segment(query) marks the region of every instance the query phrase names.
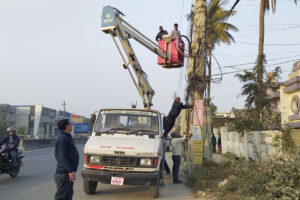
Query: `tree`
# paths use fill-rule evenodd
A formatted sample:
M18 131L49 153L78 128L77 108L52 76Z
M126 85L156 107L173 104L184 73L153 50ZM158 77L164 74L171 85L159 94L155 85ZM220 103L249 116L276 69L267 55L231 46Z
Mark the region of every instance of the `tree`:
M280 67L276 67L275 71L267 76L265 70L262 71L262 79L261 83L259 80L261 77L259 73L259 69L256 65L252 72L246 71L242 74L237 74L236 76L240 81L244 83L241 95L246 96L246 101L245 106L247 109L247 119L237 124L239 130L243 129L246 130L258 130L263 129L271 126L268 124L264 124L263 121L270 122L270 121L265 119L265 117L271 118L274 112L271 108L271 105L273 101L269 96L267 92L268 89L274 89L274 84L279 76L280 72ZM264 59L264 63L266 62ZM258 66L258 59L257 64Z
M260 2L259 21L259 39L258 52L257 63L255 71L257 72L257 86L261 89L259 90L263 90L263 86L264 70L265 72L264 67L265 58L264 51L264 40L265 26L264 21L265 23L265 16L266 12L270 10L271 7L273 14L274 12L275 14L277 1L275 0L261 0ZM259 118L260 116L260 121L262 121L263 116L261 111ZM295 4L297 4L297 0L294 0Z
M0 120L0 139L1 139L6 136L6 133L7 125L6 121L2 120Z
M19 135L27 135L28 133L28 127L26 126L20 126L22 127L18 127L16 130L16 133Z
M215 47L215 45L220 45L220 43L223 43L230 44L235 41L233 37L230 33L229 31L232 31L237 32L238 28L233 25L229 23L225 22L226 18L235 15L235 11L230 12L229 10L225 10L224 6L227 4L227 0L213 0L209 3L208 7L207 16L207 24L206 35L208 50L208 76L207 97L210 98L211 80L211 71L212 57L212 53Z

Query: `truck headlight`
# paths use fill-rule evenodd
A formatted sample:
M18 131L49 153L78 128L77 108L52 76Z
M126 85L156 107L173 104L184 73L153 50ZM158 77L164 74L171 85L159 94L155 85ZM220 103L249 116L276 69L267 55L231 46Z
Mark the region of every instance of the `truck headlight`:
M89 162L91 163L95 163L99 164L100 162L100 156L90 156Z
M152 163L152 159L141 159L140 161L140 165L143 166L152 166L153 164Z

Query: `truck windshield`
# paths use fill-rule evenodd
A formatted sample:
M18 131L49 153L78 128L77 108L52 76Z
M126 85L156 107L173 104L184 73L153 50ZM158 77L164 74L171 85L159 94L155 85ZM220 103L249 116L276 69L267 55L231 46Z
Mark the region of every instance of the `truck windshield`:
M141 111L132 111L113 110L109 111L102 111L99 116L94 130L97 133L112 133L112 134L116 132L120 133L133 134L138 134L142 135L147 134L158 134L158 116L155 112Z

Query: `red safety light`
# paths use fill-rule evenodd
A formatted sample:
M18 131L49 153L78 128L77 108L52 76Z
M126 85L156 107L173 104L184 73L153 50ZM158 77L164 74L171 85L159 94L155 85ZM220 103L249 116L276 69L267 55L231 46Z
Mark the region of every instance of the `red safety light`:
M87 164L87 167L94 169L101 169L105 167L103 166L97 165L93 165Z
M168 57L170 54L170 59L165 59L158 56L158 64L163 67L166 68L179 68L183 66L184 66L184 45L183 41L176 39L172 39L172 41L170 42L165 42L164 40L160 40L158 43L159 48L160 46L160 51L163 52L163 50L167 53Z
M84 163L87 163L88 156L85 154L84 157Z
M158 164L158 158L154 158L153 164L155 165L153 166L157 166Z

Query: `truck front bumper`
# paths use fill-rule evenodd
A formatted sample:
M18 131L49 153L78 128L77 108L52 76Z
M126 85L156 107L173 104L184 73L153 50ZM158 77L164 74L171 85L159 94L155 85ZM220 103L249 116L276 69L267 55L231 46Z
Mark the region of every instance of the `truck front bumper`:
M161 177L159 172L148 172L150 173L142 172L118 172L102 170L98 170L83 168L81 172L82 177L87 179L91 181L102 182L100 183L110 184L111 182L111 177L123 177L124 179L124 184L131 185L137 185L144 184L148 182L154 182Z

